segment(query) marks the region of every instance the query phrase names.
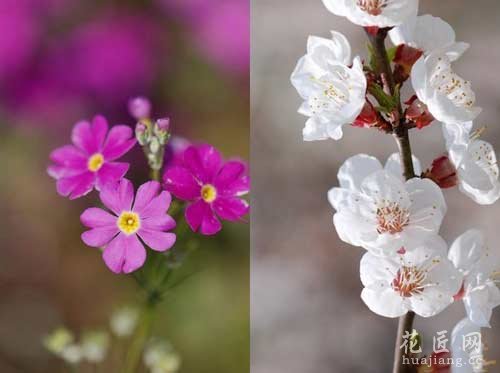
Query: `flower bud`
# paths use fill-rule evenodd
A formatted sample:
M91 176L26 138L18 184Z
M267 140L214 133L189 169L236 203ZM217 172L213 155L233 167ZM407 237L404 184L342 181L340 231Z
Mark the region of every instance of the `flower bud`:
M141 146L143 146L148 143L149 139L149 133L148 129L145 124L144 124L140 122L136 125L135 131L135 135L137 140Z
M145 119L150 117L151 107L151 103L147 98L143 97L137 97L130 100L128 106L129 112L131 116L138 120Z
M458 179L456 169L447 156L445 155L438 158L433 161L431 169L424 172L423 177L428 178L432 180L439 186L444 189L453 187L457 185Z
M419 130L429 125L433 122L435 118L431 114L428 109L426 105L418 100L417 96L414 96L408 100L408 101L404 103L410 106L406 110L405 115L406 119L410 121L415 123L415 125Z
M377 111L369 101L367 100L361 112L358 116L353 123L353 126L357 127L366 128L376 127L382 130L390 130L385 122L381 117Z
M169 133L170 125L170 119L168 118L161 118L156 121L154 128L154 132L157 137L159 142L161 145L165 145L167 142L170 135Z

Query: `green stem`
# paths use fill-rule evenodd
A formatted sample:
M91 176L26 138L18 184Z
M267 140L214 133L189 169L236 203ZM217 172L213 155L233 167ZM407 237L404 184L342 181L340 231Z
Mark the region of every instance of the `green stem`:
M140 364L140 360L146 343L149 338L151 331L156 307L155 303L148 301L143 310L140 321L133 338L126 357L123 373L136 373Z

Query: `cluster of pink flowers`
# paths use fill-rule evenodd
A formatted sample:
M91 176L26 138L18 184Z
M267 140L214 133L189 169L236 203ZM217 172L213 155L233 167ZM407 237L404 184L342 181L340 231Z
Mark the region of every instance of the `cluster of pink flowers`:
M158 181L149 181L141 185L135 195L133 183L124 177L130 168L130 163L117 162L138 143L147 149L151 168L161 171L165 152L170 136L170 123L168 119L159 119L154 123L149 117L151 106L147 99L141 98L130 102L130 113L139 121L136 127L136 139L131 128L125 125L117 125L109 129L107 119L97 115L91 122L81 121L74 126L71 137L72 143L54 150L50 155L52 163L48 168L49 175L56 179L57 192L62 196L74 199L87 195L94 189L99 192L100 201L107 209L93 207L85 210L81 216L82 225L90 229L82 234L82 241L89 246L102 249L104 262L113 273L130 273L144 266L147 256L145 246L160 252L170 249L176 242L175 226L177 222L168 213L173 195L186 203L185 218L192 231L207 235L214 235L222 229L221 219L233 222L242 220L249 211L249 204L240 197L249 192L250 183L247 164L239 160L224 161L219 151L214 146L203 144L199 145L177 146L179 142L174 137L170 149L179 150L167 165L163 178L163 185Z

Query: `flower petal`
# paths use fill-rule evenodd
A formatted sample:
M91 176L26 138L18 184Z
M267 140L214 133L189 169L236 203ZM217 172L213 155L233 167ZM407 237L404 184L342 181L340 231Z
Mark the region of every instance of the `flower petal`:
M174 229L176 227L176 223L174 219L169 215L165 214L160 216L155 216L144 219L141 220L141 223L144 228L152 230L159 230L163 231L170 230Z
M485 241L482 232L476 229L470 229L458 237L451 246L448 253L448 257L452 262L456 268L464 272L470 270L474 265L478 263L485 250Z
M245 215L249 212L249 204L245 200L238 198L232 198L222 197L217 199L213 202L212 206L217 215L223 219L230 221L237 221L241 219Z
M115 239L110 242L103 252L103 259L110 270L115 273L130 273L142 267L146 259L146 251L136 235L127 236L123 234L119 234Z
M250 186L250 179L248 175L248 169L246 164L240 161L227 161L220 170L214 180L214 184L219 194L226 196L242 195L248 193Z
M386 288L382 291L378 292L368 288L364 288L361 294L362 299L372 312L385 317L396 318L404 315L409 311L405 306L403 299L391 288Z
M93 118L91 130L94 138L95 151L102 151L105 139L108 132L108 122L102 115L98 115Z
M89 193L92 189L94 185L95 181L95 175L90 172L86 172L75 176L59 179L56 184L57 191L61 196L70 197L70 199L75 199L83 196Z
M101 191L105 185L115 183L124 177L130 167L129 163L119 162L104 163L101 168L97 171L96 176L97 176L96 183L96 188Z
M116 229L116 222L117 218L106 211L102 209L98 208L88 208L80 215L80 220L84 226L91 228L110 226L114 226Z
M185 214L186 220L191 229L195 232L199 231L202 235L213 235L217 233L221 230L222 226L220 222L217 218L209 205L200 199L199 201L193 203L186 208Z
M114 226L107 226L95 228L82 233L81 238L85 244L89 246L98 248L104 246L110 242L113 238L119 231L115 224Z
M151 202L153 198L157 196L160 190L161 186L159 182L155 181L150 181L141 185L138 189L135 200L133 208L135 212L140 212Z
M95 142L94 136L92 133L90 122L86 121L80 121L73 127L71 138L74 145L85 152L87 155L91 155L97 152L98 149Z
M104 205L116 214L119 215L123 211L127 211L131 210L133 200L134 196L134 191L132 183L127 179L121 179L119 183L113 184L108 184L104 186L100 194L100 198Z
M135 145L136 141L133 137L132 129L130 127L123 125L117 125L112 127L110 131L104 144L102 154L106 160L114 160L121 157L125 154Z
M192 200L200 197L201 193L201 187L191 172L187 168L175 166L170 168L165 172L164 179L164 183L165 189L169 191L177 197L183 200Z
M217 149L210 145L205 144L197 146L190 146L184 153L184 165L191 170L195 177L204 183L212 183L216 175L220 168L222 161L221 155Z
M140 238L153 250L162 252L166 250L171 248L174 244L176 240L176 236L174 233L157 231L158 230L152 230L141 228L138 233Z
M362 181L368 176L382 169L382 166L380 162L377 158L364 154L358 154L358 155L348 158L339 169L338 174L338 179L341 187L355 191L360 191Z
M67 145L60 147L51 152L50 159L60 165L86 168L87 164L87 155L80 149L73 145Z
M152 199L144 208L139 211L134 206L134 211L138 213L142 219L147 219L151 217L155 217L162 216L166 214L170 206L171 202L171 195L168 191L164 191L159 195Z

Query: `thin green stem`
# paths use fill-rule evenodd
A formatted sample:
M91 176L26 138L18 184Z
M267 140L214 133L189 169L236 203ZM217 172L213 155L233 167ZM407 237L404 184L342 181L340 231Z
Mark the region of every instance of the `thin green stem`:
M148 302L144 308L137 328L128 351L125 361L125 366L122 373L136 373L140 364L140 360L146 343L149 338L151 331L156 307L156 303Z

